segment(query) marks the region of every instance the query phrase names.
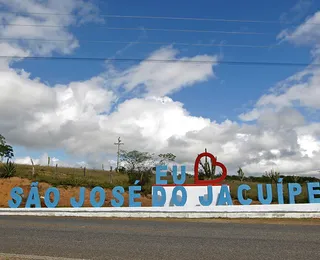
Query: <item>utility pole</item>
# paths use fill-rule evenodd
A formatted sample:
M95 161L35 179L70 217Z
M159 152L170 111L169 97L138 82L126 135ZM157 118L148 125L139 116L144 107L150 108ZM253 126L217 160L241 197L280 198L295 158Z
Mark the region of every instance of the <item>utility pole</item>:
M120 145L122 145L125 143L121 143L121 140L119 136L118 141L117 143L113 143L118 146L117 159L117 170L119 173L119 167L120 153Z

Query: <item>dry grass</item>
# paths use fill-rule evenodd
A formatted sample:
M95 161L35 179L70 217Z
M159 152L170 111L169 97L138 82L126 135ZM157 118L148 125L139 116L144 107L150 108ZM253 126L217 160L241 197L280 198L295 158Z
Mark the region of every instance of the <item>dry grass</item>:
M129 185L129 180L127 175L123 173L119 173L100 170L86 169L86 174L84 177L84 169L78 168L70 168L58 167L56 172L56 167L40 166L35 166L35 176L32 177L32 165L19 165L17 167L17 171L16 176L20 178L12 178L6 181L1 180L2 186L0 190L1 199L4 196L3 189L7 188L2 185L8 185L8 189L7 194L15 186L20 186L27 192L30 188L31 181L38 181L41 185L40 192L44 192L47 187L52 186L62 188L61 201L61 206L69 205L69 201L72 196L77 196L79 191L79 187L87 187L87 193L86 195L87 199L86 203L89 203L89 190L94 187L99 186L103 187L107 192L107 205L110 204L111 189L116 186L123 186L126 191ZM253 204L261 204L258 200L257 186L258 182L244 182L251 187L251 190L247 192L247 196L253 200ZM231 194L235 204L240 204L237 200L237 192L238 186L242 184L240 181L234 180L232 181L225 181L224 184L228 184L230 186ZM296 197L296 203L304 203L308 202L307 188L305 182L303 185L302 194ZM273 184L273 203L278 203L276 188L276 184ZM285 203L288 203L288 196L287 185L284 185L284 195ZM151 205L150 195L145 197L144 205ZM188 176L186 183L193 183L193 177ZM172 176L167 176L168 183L172 183ZM150 183L155 183L155 177L153 177ZM265 191L265 185L263 185L264 193ZM4 206L3 201L0 206ZM7 201L5 201L5 205L7 206Z
M0 179L0 207L8 207L8 202L11 198L10 193L11 189L18 186L22 188L24 192L24 197L23 201L19 207L24 207L31 187L31 180L24 178L14 177L9 179ZM66 186L59 189L60 195L60 199L58 207L71 207L70 200L72 197L79 198L79 193L80 189L77 187ZM111 207L111 199L113 199L112 194L112 189L104 189L106 193L106 197L104 207ZM39 182L38 187L40 196L44 196L45 192L51 185L47 183L43 182ZM90 200L90 193L91 189L87 187L85 194L85 201L83 207L91 207ZM141 198L136 200L141 202L143 206L151 206L151 198L149 197L141 196ZM123 206L126 207L128 206L128 194L127 192L123 194L124 200ZM46 207L43 200L42 202L42 207Z
M32 166L28 165L23 165L19 164L18 163L16 177L27 178L33 181L46 182L54 186L71 186L80 187L78 186L91 187L100 186L106 188L112 188L115 186L122 186L126 188L128 187L128 178L126 174L119 173L100 170L88 169L87 168L84 176L84 169L79 168L75 168L57 167L57 171L55 167L35 165L35 175L36 176L32 177Z
M258 201L258 195L257 184L261 184L260 183L254 182L245 182L245 184L248 184L251 188L251 190L247 191L247 196L253 200L254 201ZM307 203L308 201L307 187L306 183L300 185L302 185L302 190L301 194L295 197L296 204L297 203ZM230 181L225 183L230 186L231 194L232 198L237 198L237 192L238 188L242 183L239 181ZM272 184L272 188L273 202L278 204L278 200L276 184ZM287 185L285 184L283 185L284 203L289 203ZM266 195L266 188L264 184L263 186L263 190L265 195Z
M23 188L25 196L29 194L31 182L39 181L39 185L38 185L40 196L44 196L46 189L52 186L59 187L60 195L59 207L70 207L70 199L73 197L79 198L79 187L86 187L84 207L91 207L90 200L90 192L93 187L100 186L106 191L106 198L104 206L111 206L112 192L112 188L116 186L123 186L126 190L129 185L127 175L125 174L100 170L88 169L86 170L86 174L84 177L84 169L76 168L72 168L58 167L56 172L55 167L41 166L35 165L35 176L32 176L32 166L17 164L17 170L16 177L8 179L0 179L0 207L8 207L8 200L11 199L10 194L10 190L14 187L18 186ZM143 196L135 201L142 201L142 206L151 206L151 197ZM124 196L124 206L128 206L128 192L122 195ZM23 207L26 201L26 197L20 206Z

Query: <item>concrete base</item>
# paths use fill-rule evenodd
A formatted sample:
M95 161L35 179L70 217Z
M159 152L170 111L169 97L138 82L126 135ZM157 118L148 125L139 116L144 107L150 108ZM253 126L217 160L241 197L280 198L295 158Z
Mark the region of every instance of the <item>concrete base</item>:
M128 207L114 208L110 207L94 208L16 208L18 209L4 208L0 208L0 215L23 216L49 216L82 217L98 217L133 218L315 218L320 219L320 204L289 204L281 205L275 204L273 205L263 205L241 206L243 205L229 206L201 207L178 208L180 207Z

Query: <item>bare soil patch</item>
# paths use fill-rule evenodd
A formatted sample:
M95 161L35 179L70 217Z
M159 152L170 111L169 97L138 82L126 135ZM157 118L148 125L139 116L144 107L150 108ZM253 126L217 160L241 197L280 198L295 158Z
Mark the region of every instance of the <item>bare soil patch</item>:
M24 195L23 200L20 207L24 207L31 187L31 182L29 179L14 177L9 179L0 179L0 207L8 207L8 201L11 200L10 192L12 188L19 186L24 190ZM73 187L69 186L65 187L59 187L60 195L60 199L58 207L71 207L70 200L74 196L78 201L80 191L80 187ZM40 182L38 185L39 193L40 196L44 196L46 190L52 186L47 183ZM105 202L104 207L111 207L111 199L113 199L112 194L112 189L105 189L106 193L106 198ZM141 198L135 200L141 202L143 206L151 206L152 202L150 196L146 197L141 195ZM90 200L90 193L91 189L86 188L85 197L85 201L83 207L91 207ZM127 192L123 194L124 200L124 207L128 206L128 194ZM42 198L42 207L46 207Z

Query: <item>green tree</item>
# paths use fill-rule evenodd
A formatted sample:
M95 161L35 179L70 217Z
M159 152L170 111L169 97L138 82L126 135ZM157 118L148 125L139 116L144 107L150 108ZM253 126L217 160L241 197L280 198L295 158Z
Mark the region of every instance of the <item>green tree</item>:
M241 167L239 167L238 172L237 170L238 176L241 182L243 182L243 181L245 177L245 175Z
M13 149L10 145L7 144L5 139L3 135L0 134L0 158L1 166L0 173L0 177L8 178L13 177L16 171L16 167L14 163L10 161L14 156ZM3 164L2 162L5 157L7 160L7 162Z
M265 175L262 176L265 177L266 177L270 179L271 183L274 181L276 184L280 176L280 172L277 172L273 170L272 170L268 172L266 170Z
M12 159L14 157L13 148L5 142L7 141L5 139L0 133L0 159L2 163L3 158Z
M240 182L244 182L243 181L245 177L245 174L241 167L239 167L238 171L237 171L239 179L240 179ZM247 190L244 190L244 196L246 200L247 197Z
M167 165L171 162L174 162L176 158L177 157L173 154L171 153L167 153L165 154L159 154L158 156L160 159L158 163L158 165ZM169 166L167 174L168 173L170 175L172 171L172 170Z
M292 177L294 182L297 183L299 182L300 178L299 176L293 175Z
M140 180L140 185L143 187L148 184L150 183L152 174L152 168L154 164L154 155L147 152L141 152L136 150L130 151L121 150L120 153L120 160L126 164L126 171L128 175L130 184L134 184L136 180Z
M160 154L158 155L160 158L159 164L161 165L165 165L169 163L170 162L174 162L176 158L177 157L173 154L171 153L168 153L164 154Z
M120 153L120 158L121 162L125 162L127 170L132 172L133 171L144 171L148 170L152 168L153 156L153 155L147 152L142 152L135 150L131 151L121 150Z

